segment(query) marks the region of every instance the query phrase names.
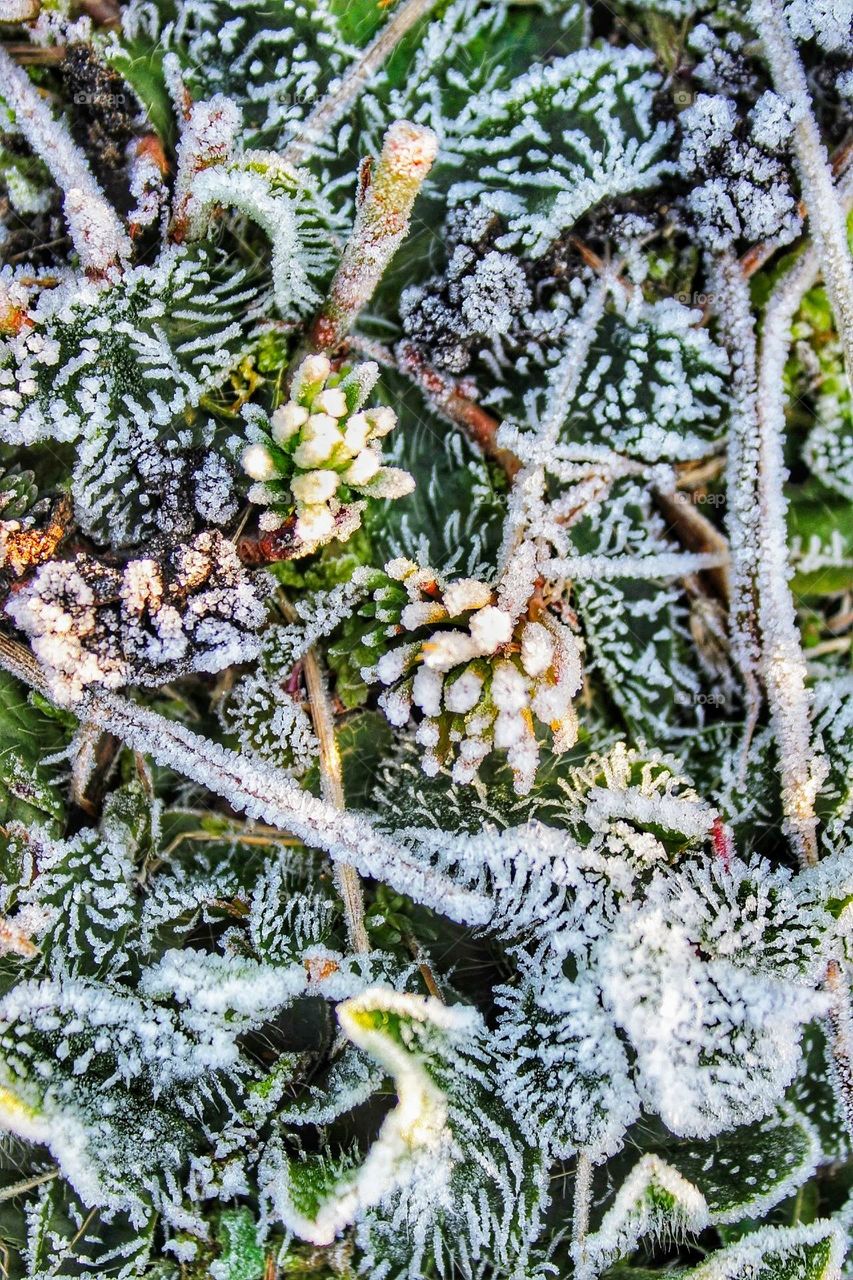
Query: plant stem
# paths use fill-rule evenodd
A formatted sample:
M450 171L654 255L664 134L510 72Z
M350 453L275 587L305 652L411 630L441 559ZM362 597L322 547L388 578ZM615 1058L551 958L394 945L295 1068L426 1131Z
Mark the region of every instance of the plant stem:
M761 649L760 662L776 742L786 826L802 864L813 865L818 859L815 797L825 775L826 761L816 752L812 738L806 662L789 581L785 485L787 477L783 447L785 426L784 371L790 349L792 324L803 297L816 280L819 264L815 249L808 250L779 282L765 309L757 385L758 454L757 461L758 536L756 572Z
M853 388L853 264L847 242L846 221L842 201L834 184L828 157L813 110L805 72L785 17L777 0L753 0L752 16L760 35L776 90L793 105L795 116L793 144L801 176L804 198L822 274L838 327L848 379Z
M357 315L370 299L397 249L408 231L411 211L416 197L437 153L437 138L431 129L405 121L396 121L387 131L375 171L363 164L354 225L324 305L314 320L302 351L292 360L295 368L304 353L332 351L347 333Z
M330 705L325 678L316 649L313 645L302 658L302 666L314 729L318 739L321 782L324 798L342 812L345 804L340 753L335 735L333 711ZM364 900L360 876L352 865L345 862L335 862L336 882L343 902L350 944L355 952L366 953L371 949L365 926Z
M405 0L362 53L361 57L345 73L336 89L321 100L304 121L298 134L284 149L283 158L288 164L297 165L305 162L318 145L355 102L371 78L379 69L414 24L429 13L437 0Z
M577 1153L575 1172L572 1227L572 1252L575 1265L575 1273L578 1280L584 1280L587 1271L585 1242L588 1234L589 1216L592 1194L592 1164L590 1155L582 1150Z
M853 1018L848 981L840 961L833 960L828 964L825 986L833 1001L827 1018L833 1082L848 1133L853 1140Z

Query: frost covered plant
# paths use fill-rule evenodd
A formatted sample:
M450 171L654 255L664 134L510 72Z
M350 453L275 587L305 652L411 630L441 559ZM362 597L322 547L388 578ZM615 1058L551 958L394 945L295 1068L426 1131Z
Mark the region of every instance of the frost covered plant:
M289 400L274 411L262 428L258 412L249 411L256 441L245 448L241 458L242 468L255 483L249 493L250 501L270 509L260 517L260 528L275 531L295 512L294 535L306 554L335 537L344 542L358 526L364 505L352 497L400 498L411 492L415 482L406 471L383 465L380 441L396 427L396 416L390 407L363 408L379 374L374 362L363 363L333 374L329 359L319 354L306 357L296 370Z
M414 712L420 714L415 739L424 749L421 766L426 774L435 775L444 759L454 757L452 779L460 784L473 782L484 759L494 748L506 752L517 793L526 794L533 786L539 754L533 717L552 731L552 750L560 755L575 743L577 723L572 701L582 682L577 640L565 626L543 612L541 619L516 619L488 583L467 577L447 582L433 572L403 558L387 563L383 583L374 588L371 604L362 609L373 621L361 626L354 658L381 653L377 660L360 668L361 678L387 686L378 701L391 725L405 726ZM345 654L352 636L341 647Z
M853 1277L853 390L852 0L443 0L0 0L0 1277L22 1280L836 1280Z

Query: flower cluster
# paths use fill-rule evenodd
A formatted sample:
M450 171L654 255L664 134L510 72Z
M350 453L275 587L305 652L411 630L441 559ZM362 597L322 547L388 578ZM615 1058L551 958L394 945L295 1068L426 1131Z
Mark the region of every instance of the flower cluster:
M581 667L577 641L568 629L543 610L537 619L514 617L491 584L471 578L445 582L435 572L402 558L387 563L384 579L362 612L371 612L380 626L367 634L358 657L365 658L372 648L386 648L373 664L362 667L362 678L387 686L378 701L390 723L401 727L418 712L417 742L425 749L421 762L424 772L434 776L444 759L455 755L451 776L458 783L473 783L483 760L495 749L506 752L518 795L528 793L533 784L540 755L533 718L552 729L554 750L560 754L575 743L577 728L572 699L581 685Z
M249 495L252 502L268 508L259 521L263 530L275 530L295 515L295 534L310 550L334 537L344 540L359 526L363 502L353 501L353 496L388 498L404 497L415 485L406 471L382 465L380 440L396 427L396 415L388 406L362 409L379 376L376 364L368 361L334 373L328 357L314 354L303 360L296 372L289 400L262 423L263 415L257 409L249 414L256 439L243 450L242 467L254 482Z

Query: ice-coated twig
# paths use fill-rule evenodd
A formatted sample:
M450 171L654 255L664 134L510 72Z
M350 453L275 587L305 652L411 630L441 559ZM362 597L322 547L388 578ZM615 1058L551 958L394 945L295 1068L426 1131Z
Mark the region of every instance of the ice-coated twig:
M589 1154L581 1149L576 1158L573 1205L572 1228L572 1253L577 1276L583 1279L588 1273L586 1250L586 1241L589 1225L589 1217L592 1198L592 1163Z
M829 1043L831 1058L831 1077L849 1135L853 1139L853 1012L850 999L849 980L842 965L834 959L828 966L825 985L832 1001L828 1016Z
M566 349L561 361L551 372L546 414L537 429L534 443L543 459L556 449L560 430L577 389L603 314L608 294L614 288L615 278L609 274L600 279L592 286L582 307L568 328ZM534 522L541 509L546 480L546 467L544 461L521 469L516 476L509 502L498 560L502 574L510 563L528 525Z
M4 48L0 47L0 81L3 97L30 147L46 166L64 195L64 211L72 241L84 269L97 276L124 262L131 252L131 242L118 215L108 201L90 170L86 157L73 140L64 120L55 118L50 107L24 70L15 63Z
M317 104L303 123L297 135L286 147L282 159L293 165L304 164L320 142L329 137L329 132L357 100L373 75L378 71L408 31L435 6L436 0L405 0L344 75L337 86Z
M658 578L679 578L702 571L726 567L729 562L728 554L722 552L702 553L682 553L674 551L637 557L631 556L586 555L555 557L544 561L540 567L544 573L553 578L563 577L575 580L605 580L621 578L649 579Z
M372 296L384 272L408 230L411 211L416 197L437 153L437 138L431 129L406 121L397 121L387 130L375 171L364 165L354 225L324 305L313 322L305 347L313 352L328 352L334 349L345 335L360 311Z
M853 387L853 261L847 244L846 221L842 201L834 184L828 156L813 110L805 72L779 0L753 0L751 14L760 36L776 90L793 105L795 117L793 142L811 229L829 299L839 331L848 379Z
M458 887L450 878L410 855L404 843L377 830L365 816L338 808L305 792L288 774L269 764L260 764L117 694L91 689L75 707L75 714L118 738L132 749L149 754L152 758L227 800L232 807L282 830L288 831L311 847L323 850L335 861L351 863L364 875L373 876L460 923L486 923L492 906L481 894ZM0 633L0 665L50 700L50 689L38 663L28 649Z
M335 734L333 712L330 705L325 677L316 648L311 646L301 660L312 720L319 746L319 765L324 799L341 812L345 809L341 758ZM350 944L356 952L369 952L370 945L365 926L363 890L358 872L351 863L339 860L335 864L336 882L344 907Z
M730 389L731 401L726 467L726 522L731 558L729 612L729 633L731 650L744 684L747 719L738 774L743 777L751 741L760 708L760 692L757 676L759 649L756 614L755 583L759 543L756 486L758 465L757 353L755 331L748 286L739 263L731 253L724 253L717 263L712 288L726 335L733 372Z
M37 17L41 6L41 0L0 0L0 23L23 23L32 21Z
M790 348L792 323L804 295L817 279L819 262L816 250L811 247L777 285L765 309L758 374L757 396L758 442L757 477L758 517L758 549L756 571L758 590L758 615L761 638L761 672L768 699L781 776L783 809L789 834L801 861L809 865L818 860L815 799L827 766L813 746L806 662L789 583L790 570L787 541L784 452L785 416L784 371Z

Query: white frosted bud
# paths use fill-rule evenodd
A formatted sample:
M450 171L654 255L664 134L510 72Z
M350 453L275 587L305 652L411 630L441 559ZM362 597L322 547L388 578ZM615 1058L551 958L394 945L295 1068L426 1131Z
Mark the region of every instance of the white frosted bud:
M423 643L423 661L426 666L437 671L448 671L453 667L469 661L478 655L480 651L469 635L462 631L449 631L436 633Z
M521 642L521 660L525 671L532 676L542 675L552 663L554 652L554 641L546 627L537 622L529 622L523 627Z
M438 745L440 737L440 731L439 726L434 719L426 719L421 722L416 731L415 737L417 742L421 745L427 747L434 747Z
M365 415L370 425L372 434L377 437L384 437L392 431L397 423L397 417L393 409L388 406L380 406L368 410Z
M492 683L492 695L495 705L500 712L518 713L529 704L527 681L513 663L504 661L495 665Z
M415 601L406 606L403 610L399 620L406 630L412 631L422 626L433 624L442 621L446 618L446 611L440 603L429 601Z
M389 689L383 692L378 699L379 705L389 722L396 727L402 727L407 723L411 709L411 698L404 688L399 689Z
M428 716L437 716L441 708L441 699L443 684L443 676L439 671L433 670L425 666L420 666L414 677L412 689L413 702Z
M494 606L483 607L471 617L469 625L471 634L481 653L492 653L501 645L511 640L513 625L511 616L503 610Z
M339 481L337 474L330 470L314 470L295 476L291 482L291 489L298 502L307 505L323 503L328 501L336 492Z
M386 563L385 568L385 573L391 578L398 581L402 581L418 569L415 562L403 557L399 557L393 559Z
M492 589L488 584L475 579L461 579L446 586L443 594L446 607L450 616L456 616L465 611L479 609L489 604L492 597Z
M451 683L447 684L445 690L445 705L450 712L463 714L471 710L477 703L481 695L483 687L483 680L475 671L465 670L460 676Z
M315 410L332 416L339 419L347 413L347 406L345 394L340 388L327 388L315 398L313 406Z
M310 355L303 360L298 369L294 379L294 396L299 399L316 394L325 382L331 371L331 363L325 355Z
M274 478L277 474L277 468L273 459L267 448L261 444L251 444L243 452L241 461L244 470L251 479L262 482L266 482Z
M380 456L372 449L363 449L342 474L342 478L348 485L357 486L368 483L379 472L381 465Z
M313 505L302 508L296 523L296 531L300 538L306 542L320 542L329 538L334 530L334 518L328 507L324 505Z
M496 718L494 725L494 740L495 746L501 749L507 749L518 743L526 734L526 723L520 714L501 711Z
M310 416L302 431L302 438L293 455L296 465L307 470L321 465L329 460L335 448L341 443L342 439L336 420L329 415L319 414Z
M352 455L360 453L367 443L371 430L369 421L364 413L356 413L349 418L343 433L344 442L347 448Z
M270 419L273 438L281 445L293 437L308 419L308 410L303 406L291 401L275 410Z

